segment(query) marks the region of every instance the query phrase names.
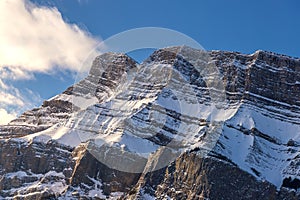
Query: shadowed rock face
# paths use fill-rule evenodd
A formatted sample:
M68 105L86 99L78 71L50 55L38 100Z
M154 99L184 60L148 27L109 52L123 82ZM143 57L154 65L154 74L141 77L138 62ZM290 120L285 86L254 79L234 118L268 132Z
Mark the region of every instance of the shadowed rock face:
M88 76L62 93L44 102L41 107L26 112L6 126L0 126L0 198L31 199L100 199L117 197L121 199L169 198L182 199L299 199L300 161L300 91L300 60L286 56L263 51L258 51L250 55L221 51L204 52L186 47L172 47L156 51L140 65L124 54L109 53L98 56L94 61ZM187 105L196 103L200 105L211 105L213 92L218 91L218 86L207 83L201 69L195 66L202 63L213 63L220 74L226 96L223 100L226 105L224 112L231 112L221 126L206 116L198 118L183 112L183 107L170 106L171 102L180 102ZM48 135L61 131L60 127L66 127L65 135L71 134L75 131L84 135L92 134L92 140L83 140L83 135L79 136L82 143L75 145L61 136L52 138ZM200 144L211 141L210 127L219 127L220 134L208 153L204 156ZM187 124L198 124L200 132L194 136L177 127ZM99 147L95 135L118 138L113 140L102 139L108 144ZM148 158L143 155L149 147L153 148L159 146ZM146 129L151 124L155 134ZM180 138L185 138L185 145L181 144ZM159 119L167 119L162 126ZM182 148L185 153L175 153ZM89 104L81 105L82 99ZM151 118L154 114L162 118ZM186 85L193 89L185 90ZM169 89L171 84L173 91ZM189 135L188 139L183 137Z
M81 109L73 103L76 102L76 97L81 97L88 100L92 97L98 98L93 103L100 103L111 96L115 90L122 82L126 75L130 71L134 71L136 67L136 62L132 59L124 54L112 53L107 53L95 58L91 67L89 75L78 83L70 87L62 93L48 100L43 102L42 106L26 112L16 119L12 121L6 126L0 126L0 137L3 138L19 137L45 130L58 123L63 123L70 118L71 114Z
M283 103L287 103L291 105L300 106L299 101L300 97L299 90L300 85L295 83L300 80L299 69L300 71L300 64L299 59L294 59L290 57L263 51L258 51L251 55L244 55L236 53L224 52L212 52L212 56L216 63L223 72L228 92L237 92L244 93L244 98L252 100L259 100L263 101L265 99L259 98L255 98L254 95L258 95L269 99L278 101ZM242 66L244 67L237 67L237 65Z

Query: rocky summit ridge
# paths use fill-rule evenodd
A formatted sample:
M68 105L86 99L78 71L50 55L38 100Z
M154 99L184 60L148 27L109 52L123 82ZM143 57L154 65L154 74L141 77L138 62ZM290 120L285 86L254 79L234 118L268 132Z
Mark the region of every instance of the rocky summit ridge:
M95 58L87 77L70 87L62 93L44 102L40 107L27 111L7 125L0 127L0 199L240 199L300 199L300 59L264 51L257 51L250 55L224 51L205 51L183 46L160 49L156 51L140 65L124 53L105 53Z

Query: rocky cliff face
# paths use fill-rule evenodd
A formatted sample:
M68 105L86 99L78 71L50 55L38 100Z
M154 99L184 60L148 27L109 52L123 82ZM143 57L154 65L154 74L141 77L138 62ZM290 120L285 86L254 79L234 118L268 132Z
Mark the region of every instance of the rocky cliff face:
M137 64L134 60L123 54L107 53L96 58L87 77L69 88L64 92L43 103L41 107L26 112L8 125L0 127L0 198L21 199L195 199L300 199L300 179L300 60L286 56L263 51L248 55L232 52L217 51L207 52L186 47L173 47L158 50L141 64Z

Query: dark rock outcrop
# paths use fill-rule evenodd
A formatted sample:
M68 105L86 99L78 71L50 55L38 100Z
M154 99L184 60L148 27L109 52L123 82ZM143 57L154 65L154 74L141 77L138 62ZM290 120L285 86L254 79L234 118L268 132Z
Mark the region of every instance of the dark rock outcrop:
M300 117L300 59L263 51L258 51L250 55L233 52L217 51L207 52L186 47L171 47L158 50L140 65L124 54L108 53L98 56L95 60L87 77L69 88L64 92L44 102L41 107L26 112L6 126L0 126L0 198L29 199L102 199L109 198L132 199L231 199L299 199L300 161L299 121ZM201 112L217 101L223 103L218 106L224 110L224 121L212 120L211 113L197 118L182 110L186 104L203 106ZM191 124L199 130L195 135L182 131L181 126L185 127ZM80 143L74 146L70 136L79 135ZM97 146L97 139L108 145ZM203 143L212 143L203 148ZM152 148L158 148L149 153ZM148 152L151 156L145 157Z

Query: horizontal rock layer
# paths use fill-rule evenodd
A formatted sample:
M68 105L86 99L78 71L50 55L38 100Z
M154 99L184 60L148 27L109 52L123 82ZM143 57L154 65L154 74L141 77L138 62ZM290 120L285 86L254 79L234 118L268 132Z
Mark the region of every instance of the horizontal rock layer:
M65 92L45 101L41 107L26 112L8 125L0 127L0 176L0 196L4 198L13 197L17 199L54 199L103 198L140 199L146 198L203 199L299 199L300 161L300 101L300 60L286 56L263 51L258 51L250 55L233 52L217 51L207 52L183 46L161 49L156 51L140 65L124 54L106 53L96 58L87 77L69 88Z

